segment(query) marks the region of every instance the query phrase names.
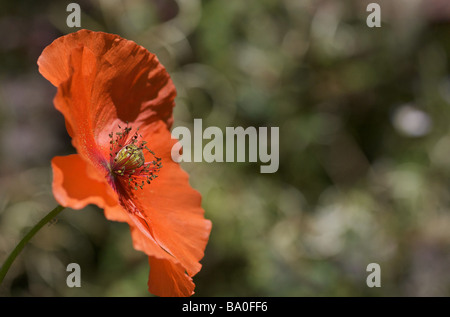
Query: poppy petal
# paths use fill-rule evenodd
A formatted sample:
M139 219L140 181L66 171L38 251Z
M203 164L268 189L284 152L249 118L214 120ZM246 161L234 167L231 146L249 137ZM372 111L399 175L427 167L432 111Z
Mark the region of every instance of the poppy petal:
M72 69L73 73L69 78L58 87L57 93L54 99L54 104L57 109L63 113L66 122L66 126L72 137L72 143L77 150L77 152L94 165L96 169L102 170L105 176L108 170L105 155L101 150L95 137L94 128L96 124L92 118L92 111L90 103L90 92L93 80L93 73L95 73L96 58L90 50L86 48L78 48L73 50L71 57L71 63L78 66Z
M163 260L153 257L149 257L150 272L148 282L149 292L158 296L173 297L184 297L193 295L195 286L191 277L188 276L180 265L167 260Z
M38 60L39 70L44 77L57 87L66 81L72 75L73 69L80 69L80 63L72 64L71 57L73 51L82 48L86 48L91 51L97 60L84 71L90 71L90 81L84 84L91 95L89 105L92 115L92 119L96 121L96 135L115 120L119 119L123 122L139 121L147 124L156 120L163 120L169 128L172 123L172 113L176 91L174 86L166 70L159 62L156 56L134 42L122 38L117 35L86 30L80 30L57 39L44 50Z
M151 234L163 250L168 253L165 258L175 262L180 262L190 276L194 276L201 268L199 261L203 258L212 223L204 218L204 211L201 207L201 195L190 186L188 174L182 170L178 163L172 161L170 151L176 141L172 139L169 131L160 124L158 129L156 124L149 128L144 128L142 132L143 138L149 141L149 146L161 160L162 165L157 178L140 190L135 191L136 199L141 206L146 206L140 211L152 230ZM151 250L147 250L141 243L140 248L149 255L154 255Z
M55 198L62 206L69 207L75 209L81 209L90 204L94 204L102 208L110 208L114 209L118 206L117 199L114 192L104 183L93 177L94 173L89 169L89 165L78 153L66 156L58 156L53 158L51 164L53 172L53 180L52 187Z

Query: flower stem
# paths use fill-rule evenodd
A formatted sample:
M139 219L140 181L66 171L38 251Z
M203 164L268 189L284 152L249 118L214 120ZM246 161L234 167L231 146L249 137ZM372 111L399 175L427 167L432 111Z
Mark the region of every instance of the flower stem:
M47 223L59 214L65 207L59 205L55 208L39 221L18 244L6 260L0 270L0 284L1 284L10 267L18 255L33 236Z

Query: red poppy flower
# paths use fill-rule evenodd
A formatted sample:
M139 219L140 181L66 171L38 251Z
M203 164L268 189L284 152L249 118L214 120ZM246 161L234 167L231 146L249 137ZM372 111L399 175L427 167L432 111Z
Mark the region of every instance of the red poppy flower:
M189 186L188 175L171 158L171 149L176 141L171 139L172 112L176 93L174 86L165 69L154 55L135 43L112 34L82 30L57 39L45 49L38 60L39 72L58 89L53 104L64 115L67 129L77 154L52 159L53 179L52 187L55 198L61 205L79 210L89 204L94 204L104 209L105 216L111 220L127 222L130 226L134 247L146 253L149 258L150 270L148 284L150 293L160 296L191 296L195 286L191 278L199 271L212 224L204 218L200 194Z

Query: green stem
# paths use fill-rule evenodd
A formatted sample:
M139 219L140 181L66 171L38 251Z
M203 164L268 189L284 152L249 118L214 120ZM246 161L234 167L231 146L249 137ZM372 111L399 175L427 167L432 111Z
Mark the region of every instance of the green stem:
M19 243L11 253L4 263L0 270L0 284L1 284L10 267L18 255L33 236L46 224L60 213L65 207L59 205L50 212L34 226L31 230Z

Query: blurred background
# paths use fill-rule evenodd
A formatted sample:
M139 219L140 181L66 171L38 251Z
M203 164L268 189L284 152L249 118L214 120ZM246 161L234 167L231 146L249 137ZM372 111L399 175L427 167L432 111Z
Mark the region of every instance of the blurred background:
M173 0L80 0L82 28L113 33L134 41L156 54L174 80L177 90L174 126L192 127L194 118L203 118L203 127L280 127L280 168L275 174L259 174L260 163L183 163L192 184L202 195L206 218L213 220L213 227L200 272L194 277L196 296L450 296L450 67L450 3L446 0L343 0L231 0L227 1ZM73 153L62 115L53 108L52 101L56 89L38 73L36 62L43 48L59 36L79 30L66 25L68 1L2 1L0 5L0 260L1 264L26 232L57 204L52 195L50 161L53 156ZM101 210L93 205L79 211L67 209L34 237L13 265L0 288L0 296L152 296L147 291L148 263L145 255L133 249L128 225L105 220ZM68 288L66 266L73 261L81 265L82 288ZM371 1L381 5L382 28L368 28L366 7ZM368 263L378 263L381 267L381 288L368 288L366 283Z

